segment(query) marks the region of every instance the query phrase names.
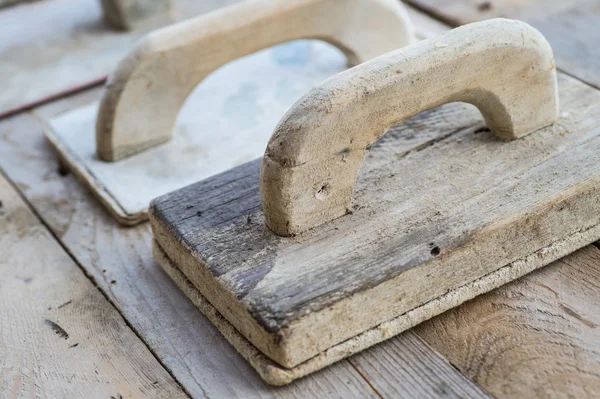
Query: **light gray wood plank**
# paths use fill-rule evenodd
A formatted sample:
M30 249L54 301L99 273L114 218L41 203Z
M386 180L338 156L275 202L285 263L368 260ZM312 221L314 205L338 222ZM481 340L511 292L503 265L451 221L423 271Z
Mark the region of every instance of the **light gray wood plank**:
M24 116L0 122L0 167L4 168L52 229L125 316L142 337L192 395L240 397L305 396L370 396L373 392L347 362L341 363L283 389L274 390L265 386L250 368L159 268L152 258L150 250L151 233L147 224L134 228L120 228L73 176L62 176L54 153L43 136L40 126ZM441 110L438 117L449 125L441 130L433 127L422 138L411 134L420 124L408 125L403 138L415 148L442 137L459 128L460 122L449 120L452 108ZM425 357L422 365L413 367L401 358L394 358L390 369L407 370L415 384L422 385L417 390L426 390L432 380L441 385L450 375L430 376L426 378L420 374L432 357ZM36 111L39 116L47 117L96 99L101 90L95 89L72 98L52 103ZM394 379L400 386L407 376L399 371ZM370 381L379 379L377 374L368 371L364 374ZM458 372L451 378L461 378Z
M457 1L451 0L405 0L404 2L411 5L441 21L451 26L457 26L462 24L474 22L490 18L511 18L526 19L535 16L546 15L552 13L558 13L562 10L567 9L578 3L582 3L582 0L461 0Z
M40 1L38 0L0 0L0 8L11 6L20 3L31 2L36 1Z
M0 12L0 63L0 116L72 90L77 90L92 84L99 84L145 33L167 22L179 21L232 3L238 0L217 1L173 0L172 21L150 21L132 32L117 31L104 22L99 0L44 0L39 2L16 5L5 9Z
M600 394L600 250L592 245L497 290L482 296L417 327L415 332L439 350L462 371L482 385L492 394L500 398L598 398Z
M382 396L391 398L428 397L459 398L479 398L490 397L483 389L464 377L443 357L422 342L420 337L412 331L408 331L348 359L350 362L363 376L367 377L374 389ZM402 358L402 362L397 361ZM424 384L425 379L428 383Z
M600 89L600 54L597 50L597 45L600 40L600 30L597 25L600 15L600 3L596 0L506 0L502 1L494 0L407 0L407 2L454 26L489 18L502 17L524 20L539 30L547 38L555 53L557 67L565 72Z
M75 398L144 397L183 398L187 395L128 326L117 311L89 280L36 217L5 178L0 174L0 290L0 392L7 397L64 397Z

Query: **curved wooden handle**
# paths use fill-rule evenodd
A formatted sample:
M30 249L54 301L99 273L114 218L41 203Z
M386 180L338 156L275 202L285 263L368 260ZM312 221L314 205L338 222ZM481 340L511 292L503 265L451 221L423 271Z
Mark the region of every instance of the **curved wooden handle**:
M483 115L488 126L498 138L510 141L553 123L558 118L558 93L556 71L551 47L542 35L526 23L503 19L495 19L462 26L435 39L429 40L383 55L331 78L309 92L293 106L279 123L269 143L263 160L261 174L261 193L267 226L276 234L286 236L299 233L344 215L350 204L359 169L370 147L391 127L421 112L449 102L462 101L475 105Z
M407 13L398 0L256 0L245 2L159 30L147 36L119 66L110 79L99 110L96 129L97 155L105 161L115 161L169 140L179 111L186 98L198 83L213 71L227 62L277 44L298 39L320 39L335 45L344 52L350 63L356 64L407 44L413 39Z

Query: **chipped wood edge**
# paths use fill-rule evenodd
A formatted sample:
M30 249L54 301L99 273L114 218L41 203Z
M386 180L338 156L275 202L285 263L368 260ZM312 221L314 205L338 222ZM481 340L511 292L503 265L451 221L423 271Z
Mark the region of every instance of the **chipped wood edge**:
M168 257L157 241L153 239L153 254L158 263L199 310L211 321L230 343L250 364L266 382L272 385L284 385L296 380L390 338L456 306L510 282L573 252L600 239L600 224L573 234L548 246L544 247L485 276L475 280L379 325L341 343L333 346L314 357L292 368L285 368L277 364L262 353L229 323L186 277Z
M44 134L52 146L56 151L60 159L65 165L91 192L94 196L113 217L121 224L125 226L134 226L148 220L148 215L147 211L142 211L131 214L127 212L124 208L105 186L98 180L91 170L87 168L85 162L77 156L54 130L44 119L36 116L43 126Z

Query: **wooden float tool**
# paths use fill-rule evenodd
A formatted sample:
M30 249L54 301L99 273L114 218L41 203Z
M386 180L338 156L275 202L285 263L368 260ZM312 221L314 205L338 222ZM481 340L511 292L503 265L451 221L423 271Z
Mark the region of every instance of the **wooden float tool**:
M600 116L598 92L579 81L556 72L552 50L541 33L521 21L495 19L459 27L443 35L385 54L332 77L306 94L286 113L271 137L262 161L251 162L155 199L150 207L155 257L169 275L268 383L281 386L391 337L423 321L545 265L600 238ZM559 91L562 103L559 118Z
M397 0L259 0L240 3L151 33L121 62L110 78L102 101L61 114L47 123L46 135L68 167L82 180L121 223L131 225L147 220L148 203L154 198L199 180L204 179L261 156L275 125L293 103L310 89L325 79L345 69L348 63L354 65L414 42L411 26L405 8ZM300 41L274 46L299 39L319 39L334 46L322 42ZM231 64L225 64L253 53L257 53Z

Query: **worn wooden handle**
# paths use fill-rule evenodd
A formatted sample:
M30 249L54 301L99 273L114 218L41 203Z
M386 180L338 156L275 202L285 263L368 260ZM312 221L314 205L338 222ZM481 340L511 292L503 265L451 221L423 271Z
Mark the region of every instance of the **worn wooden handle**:
M296 234L330 221L345 214L350 204L359 169L370 147L391 127L421 112L449 102L461 101L473 104L481 111L489 128L499 139L512 140L553 123L558 116L558 88L552 49L541 33L524 22L502 19L495 19L463 26L438 37L383 55L331 78L309 92L292 107L276 127L263 159L261 174L261 192L266 223L274 233L284 236Z
M412 39L412 32L405 9L398 0L256 0L245 2L159 30L147 36L119 66L109 80L106 92L102 100L97 120L96 135L98 156L105 161L115 161L169 140L179 111L189 93L210 73L227 62L277 44L298 39L320 39L335 45L345 53L350 63L356 64L408 44Z

